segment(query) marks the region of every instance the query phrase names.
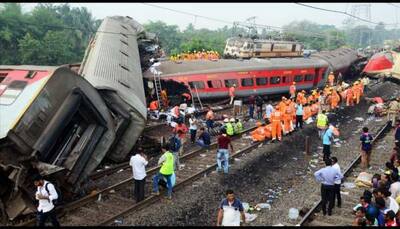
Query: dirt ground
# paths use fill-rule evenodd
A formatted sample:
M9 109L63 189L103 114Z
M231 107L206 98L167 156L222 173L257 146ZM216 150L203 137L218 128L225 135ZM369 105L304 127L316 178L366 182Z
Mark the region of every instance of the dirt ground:
M160 204L154 204L150 207L130 214L121 219L122 225L173 226L197 226L215 225L218 206L224 195L225 189L233 189L240 200L253 206L258 203L270 203L271 210L263 209L258 212L253 212L258 215L255 220L246 224L252 226L285 224L295 224L299 222L290 222L288 218L289 208L295 208L312 207L319 199L319 185L314 181L313 173L323 166L321 158L322 144L317 138L317 132L313 123L308 125L302 130L284 138L283 143L266 144L234 161L228 175L212 173L198 181L194 185L186 187L174 194L171 202L163 198ZM364 124L373 131L383 124L385 120L367 118L366 111L369 105L364 100L356 107L343 109L337 114L330 114L329 117L334 123L338 123L341 135L336 145L331 147L332 155L338 157L339 163L343 169L347 167L351 160L359 153L358 148L359 143L358 136ZM376 86L367 92L367 97L380 96L385 99L395 94L400 95L400 86L390 82L386 82L381 85ZM304 149L305 136L311 136L311 155L305 155ZM355 121L355 117L362 117L364 121Z

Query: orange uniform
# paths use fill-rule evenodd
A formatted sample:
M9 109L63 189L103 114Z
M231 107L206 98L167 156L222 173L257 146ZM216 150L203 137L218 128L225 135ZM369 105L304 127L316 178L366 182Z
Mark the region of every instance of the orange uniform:
M293 98L295 97L296 87L294 84L292 86L291 84L289 91L292 99Z
M279 110L284 111L286 111L286 106L287 106L285 101L283 99L280 103L279 101L278 107L279 105Z
M209 110L206 115L206 120L214 120L214 114L212 110Z
M319 110L319 105L316 103L315 103L311 105L311 113L313 116L317 114L318 114Z
M272 126L273 125L269 124L265 126L264 130L264 134L266 139L271 139L272 135Z
M161 94L161 99L164 107L168 107L169 102L168 100L168 96L166 91L165 89L161 91L160 96Z
M284 112L282 119L283 117L284 127L284 131L283 129L284 134L288 134L289 132L293 131L293 123L292 125L293 115L292 106L289 104L286 105L285 114Z
M353 106L354 104L354 94L353 87L352 89L351 87L347 89L346 96L346 105L349 106Z
M334 74L329 74L328 79L329 86L333 86L335 78Z
M281 140L282 134L282 129L281 125L282 117L282 112L277 109L271 115L272 133L272 140L276 140L276 138L277 136L279 140Z
M230 97L234 97L235 95L235 86L234 88L233 86L229 88L229 95Z
M360 85L357 84L353 86L353 90L355 99L356 100L356 104L359 104L361 95L361 89Z
M265 139L265 127L264 127L260 125L257 129L251 132L251 136L254 142L255 141L264 141Z
M331 103L331 109L336 109L338 106L340 99L340 97L338 93L334 90L332 94Z
M149 106L150 110L153 111L157 110L158 108L158 101L155 100L151 102Z

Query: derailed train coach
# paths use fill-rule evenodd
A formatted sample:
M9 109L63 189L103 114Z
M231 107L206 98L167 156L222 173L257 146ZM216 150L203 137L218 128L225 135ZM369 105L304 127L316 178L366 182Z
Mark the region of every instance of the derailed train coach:
M290 85L295 82L298 90L310 90L316 88L320 88L324 86L331 71L337 76L341 73L345 77L351 74L351 66L358 61L357 51L345 48L341 48L336 50L316 53L308 57L284 58L273 58L267 59L253 58L248 60L232 59L206 60L191 60L175 62L171 61L160 62L144 73L144 77L149 80L153 79L159 73L162 87L167 89L169 95L176 93L181 93L187 90L191 90L194 95L198 95L200 99L206 99L225 98L229 96L228 92L231 85L236 85L235 95L238 97L246 97L252 95L268 95L288 93Z
M67 200L83 191L87 178L105 158L120 162L127 157L145 126L146 116L146 109L142 73L149 65L149 59L158 57L157 46L153 36L145 32L141 25L129 17L114 16L105 18L87 49L81 65L55 67L49 66L0 66L0 206L2 219L15 220L20 216L35 212L34 188L32 174L39 173L56 184L63 192L63 199Z
M53 180L59 181L58 185L65 187L73 187L96 168L109 150L115 139L114 121L105 103L95 88L81 77L66 67L9 66L0 66L0 72L2 79L0 86L0 184L0 191L2 206L2 216L7 215L11 220L21 214L27 214L34 211L33 200L34 187L31 175L38 172Z

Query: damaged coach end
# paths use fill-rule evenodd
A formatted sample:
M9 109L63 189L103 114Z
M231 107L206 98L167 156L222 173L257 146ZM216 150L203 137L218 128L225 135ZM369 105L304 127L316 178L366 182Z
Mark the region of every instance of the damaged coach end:
M10 66L0 66L0 185L1 207L3 219L14 220L17 216L31 213L35 211L33 195L35 188L31 179L32 175L38 172L54 182L65 191L65 199L69 198L67 193L76 192L80 184L101 162L115 139L115 133L113 120L107 107L97 90L84 79L66 67Z
M145 96L142 76L141 61L138 48L138 40L147 38L143 27L134 20L128 17L116 16L105 18L99 28L94 38L86 51L79 73L87 80L98 90L105 101L115 121L116 131L116 138L114 143L106 157L116 162L121 162L126 158L132 149L145 126L147 115Z

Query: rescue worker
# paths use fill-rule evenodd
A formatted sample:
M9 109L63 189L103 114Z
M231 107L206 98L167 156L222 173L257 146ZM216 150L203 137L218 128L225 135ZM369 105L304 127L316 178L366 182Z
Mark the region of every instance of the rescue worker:
M233 119L232 117L226 124L226 132L229 137L232 137L234 134L234 129L233 124L235 121L234 117Z
M166 89L163 89L160 94L161 100L162 100L162 104L164 108L167 108L169 105L168 97Z
M257 121L257 124L256 122L257 129L251 132L251 136L253 141L255 142L260 141L264 141L265 139L265 128L262 124L261 122Z
M353 88L353 92L356 104L359 104L360 100L360 98L362 91L361 93L361 88L358 81L357 80L354 84Z
M270 120L266 120L265 123L266 124L264 129L264 133L265 139L271 139L272 137L272 126L270 122L268 121Z
M186 125L181 121L183 120L179 120L177 125L173 130L174 133L178 133L180 131L181 131L180 134L178 134L179 139L180 137L182 147L180 147L179 151L179 155L177 156L182 156L183 154L183 147L186 142L186 134L188 133L188 129Z
M174 108L172 108L171 113L172 117L173 115L174 120L172 121L177 122L178 122L178 121L180 118L180 112L179 107L178 105L174 106Z
M332 111L333 110L335 110L339 107L338 105L340 101L340 97L336 90L332 90L331 106Z
M150 111L154 111L158 110L158 101L157 100L153 100L149 105L149 107Z
M328 83L331 88L334 84L335 77L333 72L330 72L329 76L328 77Z
M308 103L310 103L316 101L316 95L317 93L314 89L309 97L308 95L307 102Z
M167 182L168 194L168 198L171 199L172 197L172 183L171 178L174 172L174 158L173 154L169 151L169 145L167 144L162 147L162 150L163 154L161 157L158 162L159 165L162 164L160 169L158 173L153 177L153 194L158 195L159 195L158 187L159 181L162 177L166 178Z
M328 118L325 113L327 112L324 110L323 109L321 114L320 112L317 117L317 126L319 134L319 135L322 139L323 134L325 131L327 127L328 123Z
M236 119L236 122L234 126L234 132L235 134L239 134L242 133L243 129L243 126L240 120L241 119Z
M235 95L235 90L236 84L233 84L229 89L230 103L228 104L232 105L233 103L233 102Z
M311 115L313 116L317 114L318 114L319 110L319 107L317 103L315 102L311 102Z
M284 110L282 118L283 118L284 126L283 131L285 135L286 135L292 132L293 130L293 122L292 124L293 116L293 107L290 105L290 100L286 100L289 101L289 102L286 102L285 110Z
M280 110L279 106L276 106L276 108L274 112L273 111L271 115L272 131L272 142L276 141L277 136L278 138L278 140L281 141L282 137L282 125L281 127L282 116L283 116L281 111Z
M349 87L346 91L346 106L354 106L354 92L352 87Z
M312 115L311 106L308 104L306 104L303 109L303 120L305 121L311 117Z
M291 100L293 98L295 98L296 90L296 82L293 82L289 89L290 96Z
M278 105L279 109L279 110L285 112L286 110L286 105L287 107L286 102L287 98L286 97L282 97L282 99L279 103Z

